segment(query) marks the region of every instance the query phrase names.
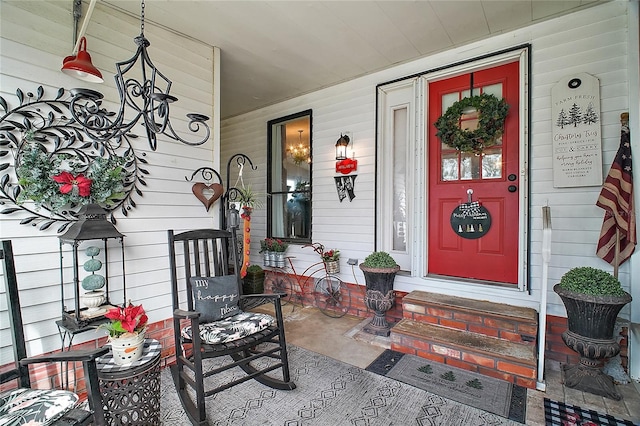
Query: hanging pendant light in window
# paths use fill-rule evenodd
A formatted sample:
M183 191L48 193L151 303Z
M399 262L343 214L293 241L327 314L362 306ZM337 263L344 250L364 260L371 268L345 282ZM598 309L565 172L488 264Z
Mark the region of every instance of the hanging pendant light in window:
M297 146L291 146L288 150L292 160L293 160L294 164L299 165L304 162L309 163L311 160L309 154L309 148L303 144L302 140L302 136L303 130L298 130L299 134L299 140Z
M144 35L145 3L141 1L141 33L133 40L139 48L131 59L116 63L116 86L120 99L119 111L114 114L102 108L102 93L88 89L72 89L70 107L73 118L83 126L88 136L97 141L117 140L128 135L136 124L142 120L151 150L157 150L157 135L163 135L188 145L200 145L206 142L210 135L210 128L206 122L210 117L195 113L186 114L189 120L188 129L197 135L197 139L192 141L184 139L175 132L170 121L169 104L179 99L169 93L172 82L161 73L152 63L147 50L150 44ZM140 64L142 81L125 76L136 64Z

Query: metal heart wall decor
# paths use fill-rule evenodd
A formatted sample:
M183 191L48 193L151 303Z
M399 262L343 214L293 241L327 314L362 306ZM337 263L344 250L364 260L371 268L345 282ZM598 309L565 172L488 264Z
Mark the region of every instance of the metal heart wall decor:
M224 191L223 185L219 183L207 184L201 182L197 182L192 187L192 191L196 198L202 202L205 207L208 212L210 207L210 206L223 195Z

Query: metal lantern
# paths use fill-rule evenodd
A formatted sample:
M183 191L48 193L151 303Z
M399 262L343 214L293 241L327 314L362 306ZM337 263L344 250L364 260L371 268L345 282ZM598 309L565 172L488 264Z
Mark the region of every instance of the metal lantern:
M350 140L349 136L347 135L342 135L342 133L340 137L337 141L335 145L336 149L336 160L343 160L347 159L347 148L349 144Z
M118 231L112 223L107 220L105 210L96 204L89 204L82 207L79 212L79 220L72 225L64 234L59 236L60 248L60 265L62 316L62 322L66 328L72 329L85 327L93 322L103 319L107 310L113 307L110 300L109 273L109 254L108 239L114 239L120 244L121 252L123 306L126 299L125 270L123 234ZM72 246L72 262L74 301L73 309L68 309L65 303L65 269L63 259L63 247L66 243ZM80 265L79 251L82 244L88 259ZM81 281L79 269L81 265L87 273ZM99 245L90 245L90 241L96 242L100 240L104 243ZM82 289L90 291L81 295ZM81 298L85 306L81 308Z

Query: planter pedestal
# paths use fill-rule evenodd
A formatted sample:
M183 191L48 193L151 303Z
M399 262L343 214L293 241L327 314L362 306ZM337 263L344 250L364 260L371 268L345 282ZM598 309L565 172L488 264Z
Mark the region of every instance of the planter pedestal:
M568 330L561 335L565 344L581 356L579 364L563 366L564 378L564 383L567 387L621 401L622 397L616 390L612 378L602 371L604 360L616 356L620 351L620 347L614 335L614 329L617 316L621 309L633 299L627 292L624 296L593 296L576 293L562 289L557 283L553 290L561 297L566 309L568 318Z
M620 351L620 347L615 339L595 339L582 336L571 331L565 331L562 335L562 339L569 348L577 352L581 355L579 364L568 364L563 366L564 379L564 383L567 387L602 396L617 400L621 400L622 396L616 391L613 379L602 371L604 360L616 356Z

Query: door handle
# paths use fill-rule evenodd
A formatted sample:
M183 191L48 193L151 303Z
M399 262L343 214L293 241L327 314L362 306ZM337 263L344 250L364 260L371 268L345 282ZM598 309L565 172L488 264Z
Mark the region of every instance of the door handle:
M509 185L508 187L508 191L513 193L517 191L517 186L515 185Z

